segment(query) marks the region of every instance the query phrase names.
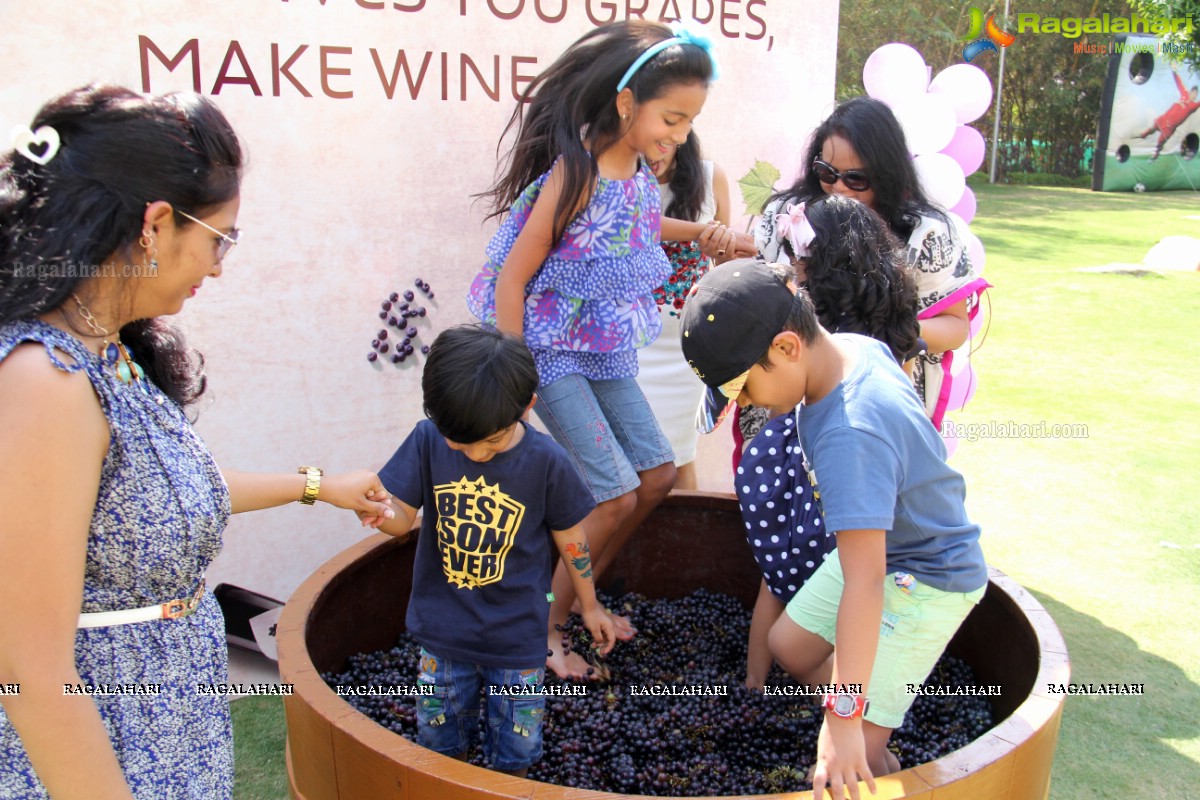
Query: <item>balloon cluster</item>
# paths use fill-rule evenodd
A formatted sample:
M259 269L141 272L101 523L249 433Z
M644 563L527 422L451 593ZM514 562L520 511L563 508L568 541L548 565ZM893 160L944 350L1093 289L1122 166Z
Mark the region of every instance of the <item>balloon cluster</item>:
M968 226L977 211L975 194L966 184L966 176L978 170L984 161L985 143L981 133L967 124L984 115L994 97L991 82L984 70L970 64L957 64L944 69L930 80L931 71L918 51L904 43L889 43L872 52L863 68L863 85L870 96L889 105L903 129L917 176L928 198L949 211L950 219L965 246L976 273L982 275L985 263L983 244ZM980 332L985 315L976 312L970 319L970 335L966 344L951 356L949 403L946 410L959 410L972 398L977 382L968 358L971 342Z
M985 145L982 134L967 124L979 118L989 107L993 96L990 79L980 68L969 64L957 64L943 70L930 80L930 69L919 52L904 43L890 43L875 50L864 65L863 80L868 95L890 105L904 131L917 173L928 196L969 223L975 212L975 196L965 183L965 177L979 169L984 159Z

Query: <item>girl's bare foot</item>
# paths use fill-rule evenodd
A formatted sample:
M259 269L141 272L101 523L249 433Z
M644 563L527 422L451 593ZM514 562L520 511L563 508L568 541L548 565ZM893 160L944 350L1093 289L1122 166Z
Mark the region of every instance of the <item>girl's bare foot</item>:
M554 633L548 637L546 667L565 680L588 680L597 678L595 670L581 655L562 646L562 634ZM593 675L588 674L589 667L593 669Z

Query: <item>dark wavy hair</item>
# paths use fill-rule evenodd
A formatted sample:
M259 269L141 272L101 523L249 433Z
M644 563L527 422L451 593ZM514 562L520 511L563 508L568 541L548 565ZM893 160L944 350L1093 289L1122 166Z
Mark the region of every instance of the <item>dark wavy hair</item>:
M902 244L887 228L881 218L862 202L836 195L826 195L806 205L805 214L816 235L805 258L805 285L822 326L832 332L860 333L886 343L899 363L905 361L914 351L920 330L917 315L917 295L913 275L906 262ZM790 242L785 241L785 249L794 257Z
M561 157L564 182L553 221L553 245L560 241L582 199L588 200L598 175L596 158L619 141L623 132L616 105L617 86L629 66L652 45L675 36L667 26L651 21L629 20L597 27L576 41L555 62L528 85L504 130L496 151L515 129L514 143L502 160L501 178L488 190L477 196L489 201L489 218L504 214L519 195ZM627 85L638 104L660 97L676 84L708 83L712 75L712 63L707 51L690 44L674 44L661 51L639 68Z
M117 86L94 84L72 90L48 102L36 115L31 127L53 126L61 138L60 151L44 166L11 151L0 154L0 324L32 318L63 306L83 281L80 265L100 265L117 255L132 264L132 250L143 229L144 210L149 203L162 200L173 205L176 226L192 225L180 212L197 216L238 196L243 162L239 140L225 117L210 100L187 92L151 98ZM203 356L186 346L181 336L163 318L136 320L122 327L119 335L148 377L181 407L194 402L204 392Z
M485 325L468 324L447 329L437 336L430 348L422 378L424 412L444 437L457 444L470 444L484 440L505 429L522 417L532 400L538 383L538 375L532 355L522 339Z
M672 166L672 173L668 183L672 196L672 200L668 207L663 210L663 216L689 221L698 221L706 193L706 182L702 162L700 144L694 130L676 150Z
M931 202L921 187L906 142L903 130L891 109L881 101L863 96L844 101L814 131L807 145L801 175L791 187L774 195L771 199L782 199L786 202L812 202L825 195L822 185L812 168L813 162L820 157L826 139L836 135L846 139L857 153L870 180L874 196L874 210L900 239L908 240L921 215L933 216L948 222L944 211Z

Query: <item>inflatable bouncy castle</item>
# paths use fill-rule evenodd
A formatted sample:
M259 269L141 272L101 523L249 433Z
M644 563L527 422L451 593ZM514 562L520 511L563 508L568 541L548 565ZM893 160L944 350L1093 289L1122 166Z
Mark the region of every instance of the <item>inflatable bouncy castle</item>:
M1186 65L1172 44L1152 36L1138 35L1118 35L1110 46L1108 72L1099 122L1092 188L1098 191L1200 190L1200 157L1200 74Z

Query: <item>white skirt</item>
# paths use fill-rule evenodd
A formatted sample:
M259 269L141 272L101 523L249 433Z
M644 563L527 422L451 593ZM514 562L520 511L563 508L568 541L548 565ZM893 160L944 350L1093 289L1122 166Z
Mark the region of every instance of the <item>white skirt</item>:
M697 408L704 394L705 386L684 359L680 342L681 334L680 319L660 306L662 332L654 342L638 351L639 369L637 381L674 451L676 467L695 461L698 435L695 424Z

